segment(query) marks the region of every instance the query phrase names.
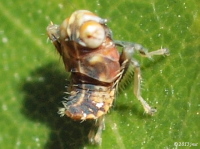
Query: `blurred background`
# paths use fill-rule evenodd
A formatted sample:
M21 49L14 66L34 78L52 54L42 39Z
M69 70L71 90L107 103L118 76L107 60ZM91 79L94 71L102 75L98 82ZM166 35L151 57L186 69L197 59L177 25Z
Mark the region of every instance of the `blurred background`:
M10 0L0 2L0 50L1 48L0 58L0 147L6 149L54 149L107 148L114 149L118 148L122 149L137 148L188 148L188 145L200 147L199 116L200 108L200 37L200 1L196 0L170 0L166 1L154 0L125 0L106 1L100 0L58 0L40 1L32 0L20 1ZM90 146L87 141L87 134L91 126L86 122L75 122L65 117L60 118L57 111L63 96L68 75L65 71L61 60L52 44L47 40L46 29L51 20L58 25L74 11L80 9L84 9L92 11L100 16L109 20L108 25L113 32L114 39L136 42L141 44L151 51L164 47L170 49L170 56L166 57L158 56L151 60L136 56L141 65L143 79L142 88L142 95L151 105L156 107L158 112L152 117L145 115L142 107L133 94L133 84L129 83L118 95L114 106L106 118L106 129L103 133L103 141L101 147Z

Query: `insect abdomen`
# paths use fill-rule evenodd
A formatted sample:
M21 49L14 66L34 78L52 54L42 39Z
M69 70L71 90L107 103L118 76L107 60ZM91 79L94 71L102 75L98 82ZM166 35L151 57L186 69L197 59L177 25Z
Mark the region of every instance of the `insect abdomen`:
M115 94L115 88L113 88L102 86L83 84L77 84L72 86L70 94L66 101L63 102L64 106L65 107L60 109L60 113L61 115L65 115L65 114L69 117L75 120L98 119L97 118L107 113L110 107L111 107L114 100Z

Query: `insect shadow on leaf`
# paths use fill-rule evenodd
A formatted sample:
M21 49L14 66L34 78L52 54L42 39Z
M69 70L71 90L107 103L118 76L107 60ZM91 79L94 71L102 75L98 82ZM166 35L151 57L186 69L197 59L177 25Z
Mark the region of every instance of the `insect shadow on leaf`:
M56 63L50 63L41 67L32 72L25 80L22 85L22 90L24 93L24 103L22 107L21 111L26 117L32 121L36 122L35 125L45 125L50 128L50 132L49 137L45 146L46 149L65 148L81 148L88 143L87 136L92 125L90 121L83 122L81 123L65 117L61 118L57 113L59 107L61 103L65 89L64 87L68 84L69 80L65 81L67 77L66 73L59 70ZM40 132L40 128L38 126L38 133L46 133L44 132Z

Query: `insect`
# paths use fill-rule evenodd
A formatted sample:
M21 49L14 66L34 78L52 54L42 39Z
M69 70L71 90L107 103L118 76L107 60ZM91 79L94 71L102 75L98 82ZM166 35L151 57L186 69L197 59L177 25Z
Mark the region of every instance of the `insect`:
M65 115L75 120L95 120L94 126L89 133L89 141L94 144L101 144L101 134L104 127L104 116L112 106L114 101L119 82L126 72L127 69L130 65L134 67L134 94L141 103L146 113L152 115L156 110L150 106L142 97L140 92L141 72L139 64L136 60L131 57L137 52L143 56L149 58L154 55L169 55L169 50L162 48L153 52L149 52L139 44L133 43L132 42L118 41L113 40L111 31L106 24L107 20L102 18L91 12L86 10L77 10L69 18L65 19L61 25L57 25L52 23L47 27L48 36L53 43L63 60L66 71L70 72L71 76L71 82L67 91L68 97L63 102L63 108L60 108L58 113L62 116ZM122 47L122 52L120 53L117 47Z

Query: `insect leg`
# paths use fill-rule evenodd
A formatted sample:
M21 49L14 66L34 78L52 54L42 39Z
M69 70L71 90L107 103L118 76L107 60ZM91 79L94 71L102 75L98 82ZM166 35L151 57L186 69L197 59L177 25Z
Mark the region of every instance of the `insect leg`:
M115 43L116 45L124 48L125 50L126 48L126 56L127 58L131 58L136 50L138 52L143 56L146 57L151 58L151 56L158 55L164 55L168 56L169 54L169 50L165 48L162 48L151 52L147 52L149 51L141 45L136 43L134 43L123 41L115 41Z
M100 116L102 117L98 118L94 125L92 127L88 135L89 140L91 144L96 144L101 145L102 139L101 134L102 136L102 132L105 128L105 118L104 116Z
M137 98L141 103L146 113L151 114L149 115L153 115L156 111L156 109L151 107L143 98L141 95L141 72L139 64L136 60L132 59L131 62L131 63L134 67L134 93Z
M61 46L59 38L60 40L60 26L52 23L51 21L51 23L47 28L47 33L49 38L53 43L59 53L61 54Z
M141 103L142 104L145 111L147 113L151 115L156 112L156 109L153 108L149 106L149 104L145 101L141 95L141 73L140 66L137 60L133 59L132 57L135 51L139 52L142 55L149 58L154 55L169 55L169 51L166 49L160 49L152 52L148 52L142 45L134 43L121 41L115 41L115 43L118 47L119 46L123 47L123 50L120 59L121 64L123 64L123 62L128 60L130 62L126 64L132 64L134 67L134 93L137 98Z

